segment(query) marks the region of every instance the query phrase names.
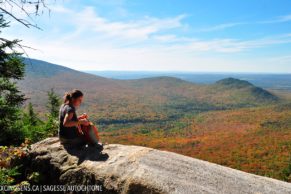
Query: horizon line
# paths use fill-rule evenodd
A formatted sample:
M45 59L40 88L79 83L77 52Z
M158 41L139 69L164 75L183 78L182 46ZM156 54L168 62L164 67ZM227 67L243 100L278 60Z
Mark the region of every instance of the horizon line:
M265 72L255 71L251 72L245 71L225 71L227 72L219 71L182 71L176 70L178 71L172 70L82 70L73 68L60 64L53 62L48 61L43 59L34 58L30 57L21 57L28 60L36 60L52 64L52 65L56 65L67 68L77 71L86 73L101 72L132 72L130 73L138 72L157 73L176 73L195 74L260 74L279 75L287 75L291 74L291 72Z
M165 70L83 70L75 69L75 70L87 73L108 72L118 72L123 73L121 72L134 73L138 72L151 73L176 73L195 74L279 74L283 75L283 74L287 75L291 74L291 72L258 72L236 71L223 72L221 71L183 71Z

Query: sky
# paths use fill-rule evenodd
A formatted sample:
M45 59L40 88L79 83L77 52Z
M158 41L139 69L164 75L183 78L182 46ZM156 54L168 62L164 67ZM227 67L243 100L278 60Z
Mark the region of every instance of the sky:
M83 71L91 70L138 71L167 71L200 72L246 72L291 73L291 0L245 0L241 1L227 0L216 1L212 0L88 0L60 0L49 2L50 11L44 10L44 13L37 17L27 18L31 21L37 23L42 30L27 28L15 22L0 35L6 38L17 38L23 40L22 44L35 48L26 50L29 57L43 60ZM13 9L14 13L22 16L19 10Z

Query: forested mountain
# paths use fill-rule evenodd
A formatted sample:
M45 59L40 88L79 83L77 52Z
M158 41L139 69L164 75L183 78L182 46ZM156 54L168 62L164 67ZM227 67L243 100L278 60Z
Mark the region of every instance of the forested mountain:
M70 69L65 67L34 59L25 59L26 67L26 78L18 84L32 103L37 106L37 110L41 113L45 104L47 93L52 87L61 97L66 91L77 88L85 92L85 101L84 105L80 111L85 111L92 114L93 119L101 123L116 123L152 121L163 121L178 118L190 112L190 114L212 110L221 110L240 107L256 106L275 102L279 100L278 97L263 89L255 86L246 81L230 78L219 81L213 84L205 85L194 84L177 78L169 77L160 77L131 80L115 80L89 74Z
M47 91L53 88L61 97L65 91L77 88L85 92L84 104L79 112L89 113L91 120L98 124L102 139L109 143L117 143L139 145L175 152L213 162L256 174L264 175L284 180L290 181L290 163L289 159L291 130L289 125L291 112L290 105L287 100L274 94L247 81L231 78L223 79L211 84L197 84L185 81L181 79L165 76L150 78L123 80L110 79L81 72L45 62L31 59L30 61L26 60L26 78L18 84L29 99L36 107L40 115L45 113Z
M257 86L270 89L281 90L286 90L291 91L291 75L287 73L241 73L237 72L229 73L217 72L219 73L211 72L213 73L201 72L172 72L138 71L84 71L96 75L108 78L124 80L131 79L135 79L148 78L162 76L168 76L177 78L194 83L199 84L212 84L220 80L231 77L236 79L245 80Z

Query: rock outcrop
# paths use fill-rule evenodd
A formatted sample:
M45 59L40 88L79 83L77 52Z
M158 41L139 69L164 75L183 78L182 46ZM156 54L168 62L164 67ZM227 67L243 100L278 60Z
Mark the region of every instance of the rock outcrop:
M169 152L161 151L144 147L119 145L116 144L106 145L104 150L100 153L88 148L78 149L66 149L59 143L58 138L49 138L32 145L29 157L29 164L31 168L45 174L45 180L46 184L61 184L86 185L101 184L103 189L103 193L135 193L139 194L158 193L232 193L254 193L258 194L277 193L284 194L291 193L291 184L273 179L259 176L243 172L211 163Z

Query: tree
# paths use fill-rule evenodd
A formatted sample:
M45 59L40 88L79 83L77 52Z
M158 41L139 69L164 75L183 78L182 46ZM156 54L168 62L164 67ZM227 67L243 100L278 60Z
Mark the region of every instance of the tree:
M290 154L287 167L283 169L282 174L282 179L288 182L291 182L291 152Z
M53 136L57 134L57 131L59 124L58 118L57 120L59 114L60 100L59 96L54 92L54 89L50 89L52 90L48 92L48 100L47 107L49 111L48 118L48 120L45 127L48 134L48 136Z
M20 120L21 112L21 106L25 99L23 94L17 89L16 81L22 79L24 76L25 65L22 62L21 54L18 50L25 48L20 44L20 40L9 40L0 36L0 145L20 144L24 139L24 133L22 129L21 118ZM45 7L44 0L33 0L29 1L17 0L0 0L0 35L4 29L8 27L11 20L15 20L20 23L27 27L33 26L37 28L37 26L28 21L13 14L13 8L20 10L20 12L25 14L28 18L31 18L31 13L28 12L28 10L34 10L33 12L37 15L39 12L40 6ZM34 9L32 9L28 6L34 6ZM7 21L6 18L11 19L10 21ZM4 16L7 16L5 19Z
M29 124L32 126L36 126L40 121L40 120L37 116L37 115L34 110L33 107L32 103L29 103L28 106L28 111L27 115Z
M21 53L15 52L14 47L18 44L19 40L7 41L2 41L0 38L0 130L0 144L5 145L15 143L19 143L24 139L22 131L21 133L21 128L19 124L20 116L20 107L23 103L25 99L23 94L19 91L16 85L15 80L21 80L24 76L24 65L20 59ZM10 26L8 24L0 14L0 30L1 30Z
M49 116L55 119L58 117L60 104L60 100L59 96L55 93L53 87L48 93L48 100L47 107L49 111Z

